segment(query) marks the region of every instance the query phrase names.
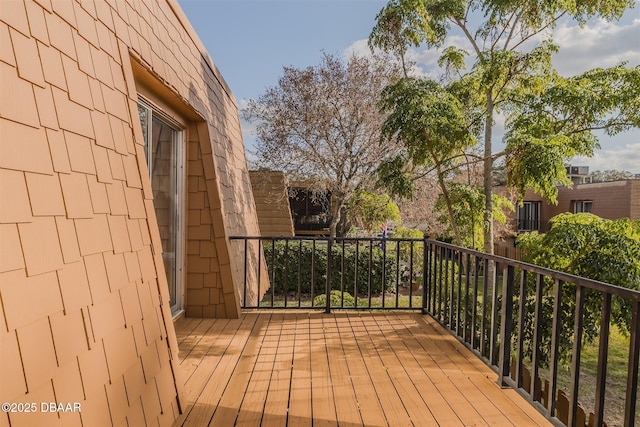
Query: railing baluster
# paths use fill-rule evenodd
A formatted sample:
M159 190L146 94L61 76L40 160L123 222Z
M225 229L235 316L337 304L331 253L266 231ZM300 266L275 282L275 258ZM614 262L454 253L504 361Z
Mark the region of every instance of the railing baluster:
M443 286L443 265L444 259L446 255L446 248L441 247L439 252L438 267L438 320L442 321L445 315L444 309L445 303L444 305Z
M315 263L316 245L316 241L314 238L312 241L311 268L311 279L310 292L311 302L312 308L314 305L314 300L315 294L314 295L315 274Z
M400 276L400 264L401 266L400 257L400 249L401 241L399 240L397 241L396 242L396 275L395 298L395 306L398 307L399 305L399 296Z
M357 308L358 306L358 296L359 292L358 283L359 279L358 275L359 255L359 245L360 241L356 240L355 258L354 277L354 307Z
M344 308L344 294L345 290L344 287L344 277L345 267L344 263L345 257L345 241L341 239L341 269L340 273L341 277L340 283L341 295L341 307Z
M569 408L568 421L568 425L573 425L576 423L578 403L580 369L582 342L583 322L585 293L585 289L581 286L577 284L576 291L576 301L574 325L574 337L571 372L571 382Z
M499 317L498 312L500 305L498 304L499 292L501 288L498 283L499 279L499 272L501 267L501 263L495 262L494 267L494 273L492 277L491 316L491 326L490 355L489 359L492 364L497 364L499 357L499 326L498 321Z
M538 384L540 359L541 331L539 326L541 321L542 315L543 284L544 279L543 274L537 274L536 280L535 303L534 315L532 353L532 365L531 376L532 380L531 393L531 397L532 401L539 401L541 396L540 382Z
M247 275L248 261L247 263L248 257L248 239L244 239L244 259L243 282L243 296L242 307L246 309L247 303L246 301L247 297Z
M435 316L436 311L437 307L437 264L436 266L437 258L437 249L435 245L429 242L429 265L430 273L429 277L430 285L429 283L431 296L430 299L430 313Z
M635 422L636 407L638 386L638 381L640 350L640 300L635 300L632 304L632 313L629 355L625 404L625 410L624 427L633 427Z
M551 417L555 416L557 383L558 375L558 355L560 336L562 325L562 312L561 308L562 302L562 288L563 282L559 280L555 280L554 300L554 304L552 326L551 351L549 367L550 371L550 382L548 398L549 404L548 413Z
M443 299L444 305L443 322L446 322L448 319L448 314L450 310L451 301L449 287L449 274L450 270L448 262L451 257L451 248L445 248L445 256L444 279L444 294ZM451 325L449 322L448 326L450 327Z
M413 293L412 284L413 286L413 280L414 270L413 266L414 246L414 242L410 240L410 261L409 265L410 269L409 278L409 307L412 307Z
M276 279L276 274L275 253L276 253L275 248L275 238L271 238L272 246L272 272L271 291L272 289L271 296L271 307L274 307L275 293L276 282L275 277Z
M604 418L604 409L605 397L607 364L608 358L609 335L611 311L611 299L612 297L610 293L603 293L602 298L602 303L601 318L599 340L599 348L596 381L595 409L594 413L596 426L601 426Z
M261 283L262 261L263 257L260 255L263 253L262 244L262 239L257 239L258 243L257 260L258 258L257 273L257 293L256 308L259 308L261 300L260 301L261 295ZM266 259L265 262L266 264Z
M330 298L331 294L332 264L332 251L333 237L330 237L327 243L327 251L326 282L326 302L325 313L329 314L331 311L331 302Z
M372 304L372 268L373 246L373 239L369 239L369 248L368 271L368 307L370 308Z
M427 240L428 239L424 238L423 243L423 255L422 264L423 262L422 271L423 284L422 301L422 314L426 314L427 308L429 304L430 289L428 287L430 286L429 281L430 267L428 263L429 254L427 251Z
M284 258L283 289L284 287L284 306L286 309L288 301L287 299L288 293L288 268L289 264L288 251L290 239L285 239Z
M450 249L450 279L448 280L449 288L449 327L452 331L455 330L454 325L454 305L455 297L454 293L455 287L455 276L456 252L452 249Z
M487 311L488 282L489 279L488 274L488 270L489 260L485 258L483 265L483 287L481 310L482 314L481 321L480 344L480 351L481 355L486 357L486 347Z
M522 387L523 380L522 376L523 360L524 334L524 328L527 293L526 285L527 275L527 270L521 270L520 279L519 299L518 316L518 331L517 348L515 380L518 388Z
M382 262L382 270L381 274L382 276L381 281L382 281L381 285L382 297L382 307L385 308L386 280L386 238L383 237L382 246L383 255Z
M302 240L299 241L298 254L298 292L297 290L298 298L298 305L299 309L301 307L302 291L302 276L301 278L302 272Z
M456 312L456 335L460 337L460 328L462 324L461 317L461 302L462 284L463 256L462 252L458 251L457 261L458 269L457 279Z
M474 290L472 302L473 304L472 308L471 331L471 348L475 349L478 344L478 337L476 335L477 315L478 295L480 265L477 254L474 257Z
M470 287L471 265L471 256L469 252L466 255L465 280L465 289L464 304L463 331L463 341L469 342L469 312L469 293Z
M503 274L502 299L500 334L500 350L498 367L499 369L499 376L498 383L502 386L506 385L504 378L509 376L510 366L511 342L511 338L513 327L513 299L514 277L514 266L505 266L505 270Z

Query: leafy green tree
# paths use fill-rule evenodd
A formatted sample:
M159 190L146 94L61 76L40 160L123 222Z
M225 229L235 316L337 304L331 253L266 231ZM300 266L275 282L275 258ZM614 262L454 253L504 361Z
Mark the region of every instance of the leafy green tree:
M367 231L372 232L377 231L386 221L400 221L400 210L394 201L386 194L377 194L367 190L357 190L348 202L348 213L351 218L362 225Z
M485 252L493 253L493 224L492 169L494 160L506 154L510 182L519 190L531 186L553 200L556 182L566 181L566 171L558 166L567 156L591 153L598 143L589 131L598 128L607 128L613 133L638 124L638 87L636 77L640 71L636 69L625 75L623 67L607 70L597 70L572 79L563 79L552 69L551 56L559 49L553 43L550 30L564 17L583 23L596 16L609 20L618 19L626 9L634 6L634 0L580 0L558 1L523 0L392 0L380 11L369 39L369 45L395 55L405 64L405 57L409 47L423 45L440 50L441 55L439 63L445 69L450 79L458 83L468 99L474 100L483 109L483 189L485 196L484 220ZM493 126L498 112L508 115L507 150L501 153L493 153ZM455 29L460 30L470 45L469 51L459 47L445 47L445 39ZM620 120L607 121L606 116L620 111ZM547 120L539 126L535 125L536 113ZM630 91L628 99L619 91L620 84ZM465 70L466 56L474 63L470 71ZM581 123L573 127L571 120Z
M552 201L556 201L558 184L571 185L566 173L565 162L576 155L592 156L594 149L599 148L598 139L591 130L603 129L610 135L640 126L640 67L629 69L621 65L607 69L594 69L569 79L554 74L542 92L536 94L529 92L513 93L507 103L510 114L507 121L506 148L508 184L515 188L521 199L527 188L532 188Z
M518 244L523 250L525 261L545 267L635 290L640 290L640 222L627 219L606 220L589 213L570 214L566 213L552 218L550 231L544 234L534 232L522 234L518 239ZM575 286L567 283L564 288L562 316L564 325L561 334L561 347L566 358L571 350L575 304ZM599 292L588 292L585 303L584 330L584 342L591 342L597 335L600 318L601 298ZM630 303L615 297L612 300L612 321L623 331L630 332L631 314ZM552 313L553 300L550 296L554 285L551 280L545 283L545 296L543 300L543 311ZM542 326L546 333L544 335L550 339L550 321ZM527 305L532 314L534 301L530 298Z
M478 250L482 250L484 237L483 230L484 195L481 187L460 183L450 183L448 191L451 205L453 206L452 213L459 230L463 246ZM494 219L501 223L505 223L507 218L505 214L504 209L514 210L514 206L506 197L493 193ZM436 203L435 208L438 212L443 213L440 217L441 222L446 223L448 216L444 214L446 210L446 204L442 195ZM449 226L447 231L451 232L453 228Z
M378 170L379 179L394 193L404 197L410 197L414 190L414 176L425 170L435 172L455 239L458 245L462 245L462 238L459 231L450 192L446 182L452 170L457 169L460 159L464 159L465 151L477 143L473 133L473 122L469 115L465 113L465 106L455 94L455 87L443 87L436 82L418 78L406 77L384 89L381 96L380 105L381 110L387 117L382 127L381 138L384 142L397 140L402 143L403 149L399 154L382 163Z

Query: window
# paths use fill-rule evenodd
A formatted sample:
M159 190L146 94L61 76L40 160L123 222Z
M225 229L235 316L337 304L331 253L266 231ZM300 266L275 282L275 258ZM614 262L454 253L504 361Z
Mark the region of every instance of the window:
M291 212L294 220L294 226L295 230L312 231L322 230L329 227L331 220L330 206L331 200L331 191L316 191L306 188L291 188L289 200Z
M573 201L573 207L574 205L573 213L578 213L585 212L589 213L592 212L592 208L593 202L591 201Z
M181 238L184 234L184 215L181 210L184 205L184 152L183 133L178 124L153 107L141 98L138 107L144 140L144 147L153 195L153 199L162 244L164 265L169 289L171 310L174 315L183 310L184 281L183 277L184 255L184 243Z
M518 205L517 210L517 231L540 231L540 202L523 202L522 206Z

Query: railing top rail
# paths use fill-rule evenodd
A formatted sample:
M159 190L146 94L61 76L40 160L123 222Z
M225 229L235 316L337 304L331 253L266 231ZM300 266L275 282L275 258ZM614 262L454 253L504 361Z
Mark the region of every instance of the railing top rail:
M230 236L229 240L257 240L270 241L275 240L310 241L314 240L319 241L327 241L331 239L335 242L339 242L343 241L347 242L360 241L372 241L389 242L400 241L405 242L409 241L418 242L424 242L425 238L402 238L388 237L384 238L378 237L336 237L332 238L325 236Z
M377 237L336 237L332 238L324 236L229 236L229 240L249 240L272 241L282 240L295 241L329 241L330 239L334 242L368 242L372 241L385 242L404 242L408 241L421 242L475 256L481 258L497 262L502 265L506 265L522 269L535 274L541 274L549 277L555 280L571 283L587 288L629 299L633 301L640 301L640 291L622 287L595 280L573 275L505 257L493 255L478 251L431 239L409 238L399 238L389 237L385 238Z

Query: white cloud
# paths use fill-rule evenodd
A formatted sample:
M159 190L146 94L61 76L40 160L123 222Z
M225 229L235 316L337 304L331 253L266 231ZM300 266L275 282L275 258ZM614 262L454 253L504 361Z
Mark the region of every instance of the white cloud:
M566 22L560 25L554 32L553 37L554 41L560 48L560 52L553 57L553 64L562 75L575 75L590 69L600 67L610 67L627 60L629 66L634 66L640 64L640 19L636 19L626 25L618 23L608 22L600 19L588 24L584 27Z
M342 54L343 58L346 59L352 56L363 57L371 56L371 51L368 45L367 39L361 39L355 41L350 45L346 48L344 50Z
M613 169L629 171L635 173L640 173L640 142L627 144L617 149L597 150L593 157L589 158L580 156L571 160L572 165L588 165L591 171L600 170L609 170Z

